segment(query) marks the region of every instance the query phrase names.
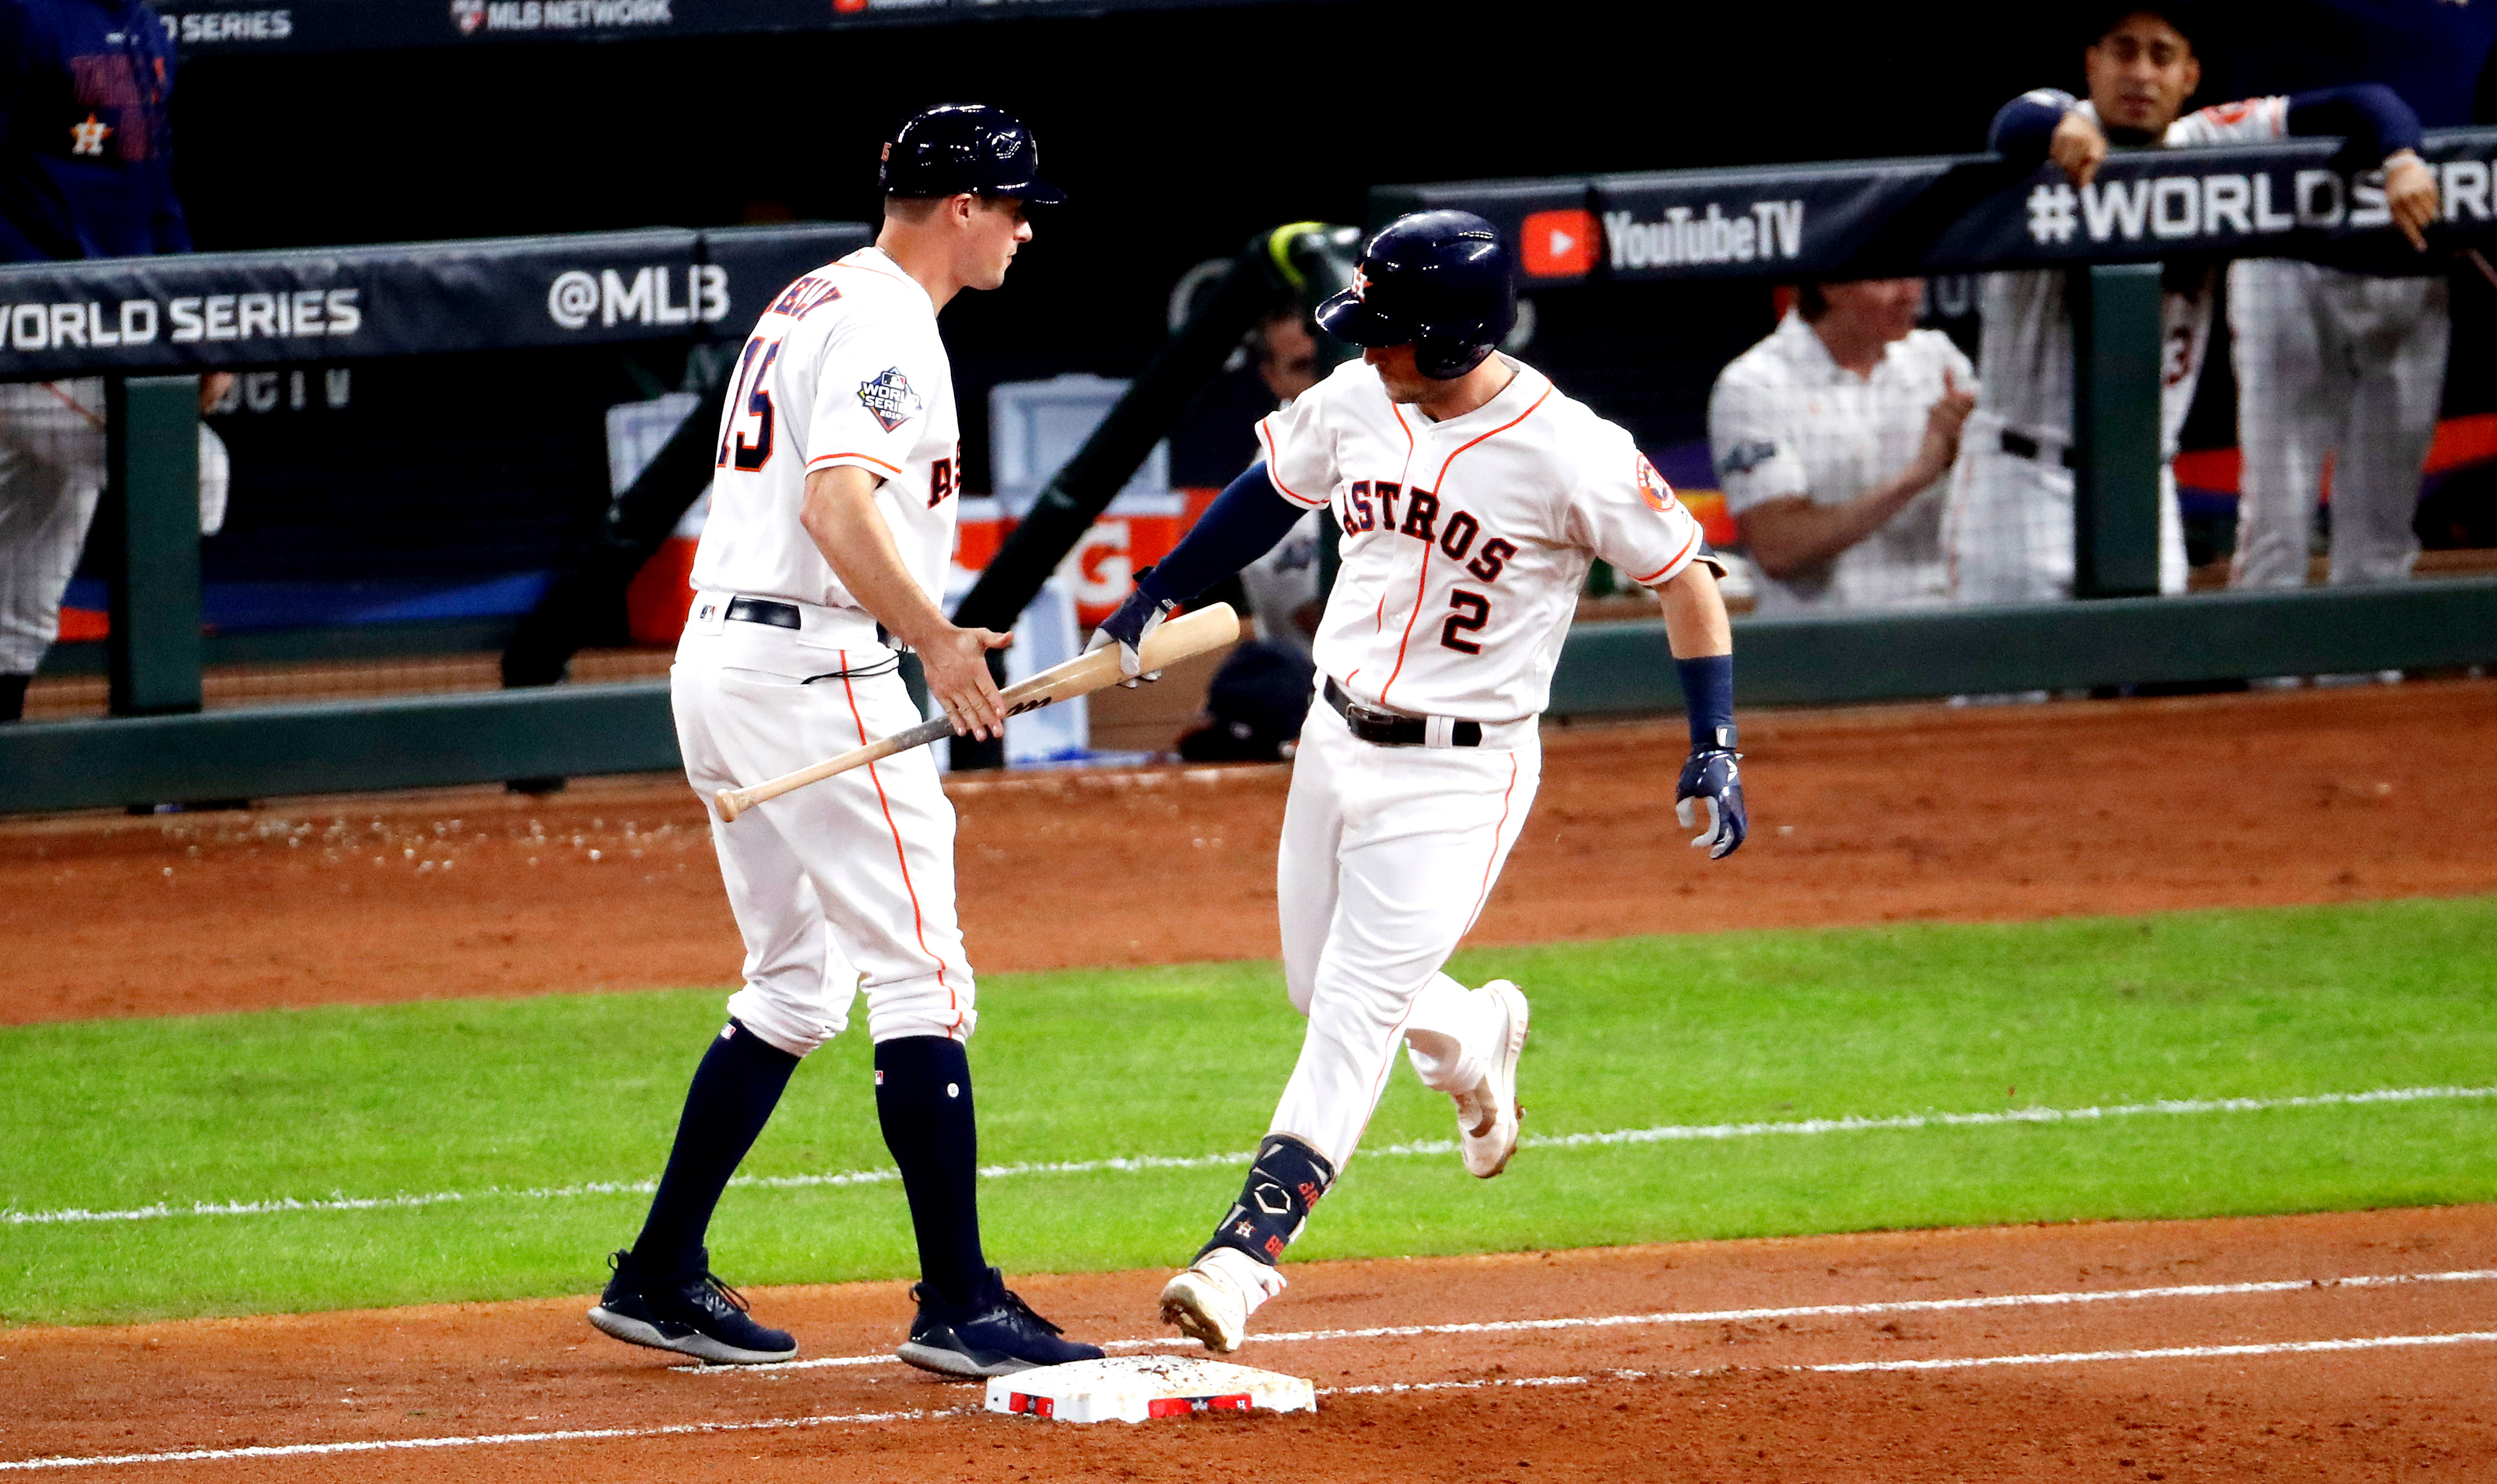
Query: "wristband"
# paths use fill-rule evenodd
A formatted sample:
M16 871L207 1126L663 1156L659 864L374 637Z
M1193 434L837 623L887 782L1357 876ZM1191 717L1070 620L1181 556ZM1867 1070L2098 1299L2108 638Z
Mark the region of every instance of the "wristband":
M1675 661L1685 698L1692 751L1731 750L1738 744L1733 716L1733 659L1729 653Z

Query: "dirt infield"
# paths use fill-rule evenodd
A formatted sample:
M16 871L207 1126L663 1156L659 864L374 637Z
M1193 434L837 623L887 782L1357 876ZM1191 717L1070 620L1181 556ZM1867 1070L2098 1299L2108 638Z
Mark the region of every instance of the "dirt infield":
M1715 867L1684 847L1667 804L1685 745L1678 723L1549 730L1543 795L1474 937L1480 943L1922 918L1987 920L2252 903L2314 902L2497 890L2497 680L2193 699L1960 710L1924 706L1746 717L1753 841ZM0 1023L733 981L740 960L700 807L680 781L590 780L548 801L485 790L282 803L244 812L129 818L94 815L0 824L0 948L9 958ZM1037 774L960 782L962 902L974 963L1003 969L1270 956L1277 951L1271 872L1288 770L1272 767Z
M0 1468L40 1479L132 1456L204 1450L208 1458L119 1463L111 1477L555 1480L696 1476L744 1480L963 1479L1416 1480L2488 1479L2497 1463L2497 1207L2236 1220L1988 1229L1301 1266L1240 1360L1317 1379L1316 1416L1217 1416L1087 1427L981 1413L977 1387L939 1382L889 1361L908 1302L896 1282L758 1291L758 1311L794 1329L813 1366L695 1373L595 1335L579 1318L587 1298L0 1335ZM1081 1336L1136 1340L1122 1351L1185 1353L1151 1321L1159 1272L1031 1279L1027 1296Z

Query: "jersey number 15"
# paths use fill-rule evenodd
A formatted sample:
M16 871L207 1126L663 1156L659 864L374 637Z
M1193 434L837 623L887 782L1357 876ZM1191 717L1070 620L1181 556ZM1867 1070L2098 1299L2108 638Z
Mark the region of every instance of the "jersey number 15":
M770 392L764 388L770 369L781 347L778 341L766 342L759 337L749 341L742 359L738 383L729 404L737 410L728 421L715 466L726 467L732 463L741 472L760 471L772 456L774 432L774 411ZM754 420L754 438L750 443L740 426L749 418Z

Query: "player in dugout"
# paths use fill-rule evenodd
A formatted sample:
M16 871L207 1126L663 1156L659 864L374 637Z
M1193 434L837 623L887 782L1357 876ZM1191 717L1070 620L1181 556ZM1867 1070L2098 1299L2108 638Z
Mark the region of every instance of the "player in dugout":
M2415 530L2422 470L2437 430L2450 337L2450 286L2443 271L2386 277L2288 259L2246 259L2229 265L2228 306L2243 469L2231 585L2254 588L2304 586L2326 458L2331 468L2328 581L2334 584L2399 582L2409 577L2421 546ZM2241 92L2371 81L2390 85L2428 127L2464 126L2488 116L2483 83L2497 41L2497 5L2419 0L2240 0L2227 53L2213 64Z
M1989 143L2010 160L2050 158L2077 187L2091 183L2111 147L2200 146L2267 142L2293 135L2344 136L2355 158L2381 162L2388 218L2419 248L2438 208L2434 177L2415 152L2420 130L2416 112L2386 86L2362 83L2182 111L2202 81L2195 42L2199 13L2188 5L2126 3L2100 8L2083 54L2088 99L2046 88L2022 94L1996 114ZM1944 537L1956 600L1976 603L2035 602L2071 597L2073 578L2072 325L2062 269L2029 269L1987 274L1983 291L1979 394L1945 510ZM2174 265L2165 276L2159 590L2181 593L2186 584L2186 556L2171 463L2207 348L2217 274L2211 268Z
M1925 287L1918 277L1803 284L1774 332L1724 367L1711 395L1708 423L1713 462L1745 545L1763 573L1757 610L1767 613L1902 607L1946 603L1949 591L1940 536L1944 486L1975 400L1975 375L1966 356L1940 331L1915 329Z
M0 0L0 263L136 256L192 250L171 172L169 105L174 80L174 50L164 20L142 0ZM0 386L0 723L20 718L29 682L58 633L61 605L100 498L106 474L105 387L100 375ZM228 489L224 444L204 425L200 430L201 515L204 535L221 526ZM229 373L202 377L202 409L220 399L233 380Z

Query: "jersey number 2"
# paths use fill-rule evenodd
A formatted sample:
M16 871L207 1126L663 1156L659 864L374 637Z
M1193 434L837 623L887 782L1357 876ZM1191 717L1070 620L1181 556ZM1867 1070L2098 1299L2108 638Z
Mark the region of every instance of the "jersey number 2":
M1444 647L1464 654L1479 654L1481 644L1459 637L1461 633L1479 633L1487 624L1490 603L1484 595L1458 588L1450 594L1451 613L1444 621L1440 641Z

